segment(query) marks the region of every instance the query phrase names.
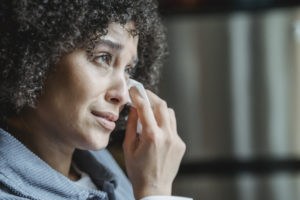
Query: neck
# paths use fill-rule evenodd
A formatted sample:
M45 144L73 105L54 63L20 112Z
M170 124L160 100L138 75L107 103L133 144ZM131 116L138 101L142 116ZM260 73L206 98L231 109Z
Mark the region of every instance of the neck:
M40 123L35 119L30 116L20 117L8 120L8 131L13 135L29 149L38 156L50 166L54 169L68 178L74 181L79 179L79 177L74 170L71 169L72 156L75 150L75 148L67 145L61 142L56 136L58 134L49 133L46 128L42 127Z

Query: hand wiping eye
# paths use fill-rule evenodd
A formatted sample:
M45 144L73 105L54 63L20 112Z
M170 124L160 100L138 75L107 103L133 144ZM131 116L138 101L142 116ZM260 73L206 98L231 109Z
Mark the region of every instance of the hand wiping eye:
M147 95L142 83L139 82L132 79L128 79L127 83L128 87L128 89L129 91L131 87L136 87L143 98L146 99L147 102L150 106L150 102ZM137 133L141 134L142 130L142 126L140 120L138 120L137 129ZM127 103L131 106L135 107L135 106L132 101L130 96L129 99L129 103Z

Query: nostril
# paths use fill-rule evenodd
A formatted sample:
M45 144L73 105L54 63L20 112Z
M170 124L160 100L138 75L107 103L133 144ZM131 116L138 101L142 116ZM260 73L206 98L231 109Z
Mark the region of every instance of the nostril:
M117 98L112 98L109 100L113 103L119 103L121 101Z

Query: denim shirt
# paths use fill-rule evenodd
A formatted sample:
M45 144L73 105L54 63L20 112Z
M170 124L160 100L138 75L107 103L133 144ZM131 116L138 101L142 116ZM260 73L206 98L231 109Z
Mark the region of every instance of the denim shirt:
M7 132L0 128L0 200L10 199L19 200L23 199L40 200L68 200L72 199L85 200L115 200L130 200L134 199L133 191L131 184L111 155L107 150L95 151L90 151L76 150L73 156L73 160L80 169L89 174L94 183L98 188L98 190L90 189L84 189L52 168L45 162L27 148L15 138Z

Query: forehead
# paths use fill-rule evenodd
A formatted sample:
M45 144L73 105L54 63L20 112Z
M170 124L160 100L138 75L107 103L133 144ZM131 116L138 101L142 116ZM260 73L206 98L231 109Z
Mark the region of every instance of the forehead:
M136 32L135 26L133 22L129 22L128 24L122 25L118 23L110 23L108 27L108 31L106 35L101 37L101 39L108 40L113 41L111 42L118 43L124 45L131 43L133 44L131 45L137 46L138 42L138 36L131 33Z

